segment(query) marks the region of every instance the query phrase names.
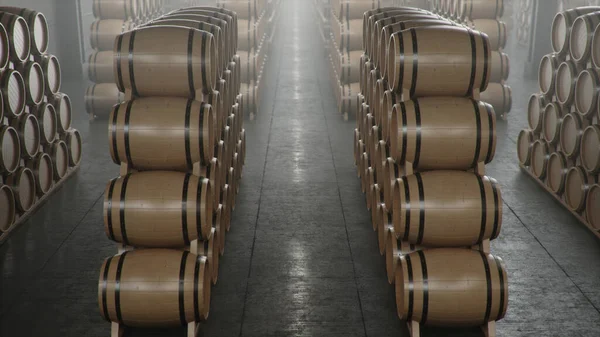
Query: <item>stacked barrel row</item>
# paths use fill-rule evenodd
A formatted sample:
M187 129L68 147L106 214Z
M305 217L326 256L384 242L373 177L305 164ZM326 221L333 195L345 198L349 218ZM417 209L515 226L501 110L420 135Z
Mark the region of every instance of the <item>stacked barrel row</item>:
M519 133L518 144L519 162L541 182L594 232L598 235L600 228L600 185L598 185L600 169L600 106L598 102L598 92L600 88L600 7L581 7L558 13L553 21L551 42L554 52L543 57L540 64L539 75L540 92L531 96L528 107L528 127Z
M115 85L115 77L112 70L113 48L115 37L123 32L131 30L137 25L143 24L164 13L164 0L94 0L92 6L95 19L90 28L90 42L93 49L88 58L87 67L87 76L92 83L86 91L85 100L86 109L91 118L100 117L106 118L110 112L113 105L120 103L124 98Z
M499 116L506 117L512 107L512 92L510 87L505 83L509 75L509 71L510 67L508 55L503 52L507 41L507 28L505 23L501 18L504 14L505 7L504 0L438 0L433 2L434 12L444 17L462 24L482 32L488 35L492 52L492 71L490 75L490 82L486 91L481 93L481 99L491 104Z
M271 40L274 33L274 25L277 15L278 0L217 0L217 6L231 10L237 13L239 21L238 28L238 55L240 56L241 68L241 91L246 99L244 113L249 115L250 119L254 119L259 110L260 104L260 94L264 86L264 81L262 81L268 58L268 54Z
M496 115L491 105L478 100L478 92L486 90L492 69L490 41L484 33L460 26L429 11L408 7L388 7L365 12L363 21L365 36L360 64L360 93L357 99L357 127L355 131L355 160L368 208L371 212L373 229L377 231L380 253L385 255L389 283L395 283L398 317L409 322L414 337L420 325L455 326L482 326L490 332L494 332L494 322L504 317L508 302L508 285L505 267L501 259L489 254L489 242L499 236L502 223L502 201L500 187L496 180L484 175L485 167L494 157L496 145Z
M47 53L49 38L47 22L43 14L29 9L0 6L0 239L6 238L9 232L23 220L30 210L34 208L79 165L81 157L81 137L78 131L71 127L71 102L68 95L60 92L61 82L61 73L59 61L55 56Z
M174 11L136 29L118 35L114 44L114 70L117 87L125 94L126 101L114 106L108 120L109 148L113 162L121 166L121 176L110 181L106 187L104 205L104 226L107 236L119 245L119 254L105 260L100 272L98 299L102 316L113 324L113 331L122 330L124 326L141 327L188 326L189 336L195 335L198 323L209 317L211 285L217 282L220 255L224 253L226 233L229 229L245 156L245 132L243 128L243 99L240 93L240 62L236 54L238 18L234 12L217 7L190 7Z
M392 0L377 1L369 0L331 0L331 11L329 15L331 34L328 42L330 51L330 74L332 86L337 98L339 112L343 115L346 121L350 115L355 116L356 98L359 92L359 65L362 53L362 38L363 40L362 19L363 13L367 10L386 6L391 4Z

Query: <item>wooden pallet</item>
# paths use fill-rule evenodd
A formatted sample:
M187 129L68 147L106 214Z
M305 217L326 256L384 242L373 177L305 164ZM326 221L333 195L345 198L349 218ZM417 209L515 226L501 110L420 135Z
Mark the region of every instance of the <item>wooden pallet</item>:
M44 195L38 199L31 209L26 212L22 214L17 216L17 218L10 228L4 232L0 236L0 245L2 245L10 236L13 231L29 219L42 205L46 203L55 192L80 168L81 164L80 162L79 164L73 167L69 168L68 172L62 179L55 183L53 187Z
M600 231L592 226L584 217L577 213L571 210L562 198L553 192L544 182L540 180L532 173L528 167L521 164L519 164L522 171L526 173L536 182L543 188L556 200L577 219L591 231L595 235L600 239Z

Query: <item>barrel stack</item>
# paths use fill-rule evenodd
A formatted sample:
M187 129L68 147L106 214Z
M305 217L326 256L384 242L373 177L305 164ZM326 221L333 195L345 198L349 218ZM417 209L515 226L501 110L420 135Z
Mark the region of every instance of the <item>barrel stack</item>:
M502 19L505 8L504 0L442 0L438 1L434 1L434 12L446 18L482 32L488 35L492 52L491 62L492 66L489 84L486 91L481 93L481 99L493 106L496 113L502 118L506 118L512 107L512 92L510 86L506 85L506 80L508 79L510 67L508 55L503 52L506 45L508 35L506 23Z
M359 65L362 53L362 42L363 36L362 21L363 13L368 10L391 5L393 0L376 1L370 0L330 0L331 13L328 13L331 33L329 38L330 62L330 74L333 90L336 95L339 111L347 121L350 115L356 116L356 98L359 92Z
M61 92L61 72L59 60L47 51L49 42L48 26L45 17L42 13L30 9L11 7L0 7L0 204L0 242L7 238L11 231L24 221L42 203L79 167L82 150L82 143L80 133L72 127L72 110L69 96Z
M278 7L281 0L217 0L216 3L218 7L224 8L236 12L239 18L239 22L237 27L238 33L238 54L240 58L241 66L241 92L246 100L243 105L245 109L244 114L249 116L250 120L254 119L260 108L260 96L264 86L263 78L265 74L266 66L268 59L269 50L275 31L274 26L279 14Z
M429 325L448 327L480 327L490 336L495 335L495 322L505 316L508 303L508 279L502 259L490 254L490 242L499 236L502 224L502 200L500 187L496 180L485 175L485 165L493 160L496 146L496 116L493 107L479 98L489 84L491 68L491 51L489 38L484 33L462 26L431 12L411 7L389 7L365 11L363 20L365 35L360 65L360 93L356 101L355 158L362 189L366 195L367 207L371 212L373 229L377 231L380 253L385 256L389 283L395 283L396 299L399 318L407 321L412 336L419 336L420 326ZM438 62L452 56L452 64Z
M543 56L540 64L539 79L540 92L531 95L528 106L528 126L520 132L518 139L518 154L521 167L543 186L597 236L600 236L600 132L600 106L598 102L598 92L600 88L600 7L589 7L571 9L561 12L555 16L552 27L552 43L553 53Z
M116 85L112 67L112 61L114 57L113 48L114 40L116 36L137 26L145 23L165 13L164 0L94 0L92 6L95 19L90 28L90 42L92 49L86 64L88 80L93 83L88 87L85 96L85 103L87 112L91 121L95 118L107 118L113 106L125 100Z
M124 95L125 101L113 107L108 119L109 148L113 161L120 166L120 176L107 183L104 202L104 226L106 235L118 245L118 255L106 259L100 270L98 297L101 316L112 324L112 337L120 336L125 327L156 327L187 326L189 336L195 336L200 322L209 318L211 285L217 283L219 258L224 253L226 233L229 229L245 157L245 132L243 128L243 97L239 94L240 82L239 58L236 52L238 19L234 12L217 7L190 7L176 10L133 30L119 34L114 43L114 69L116 86ZM163 48L167 42L171 48Z

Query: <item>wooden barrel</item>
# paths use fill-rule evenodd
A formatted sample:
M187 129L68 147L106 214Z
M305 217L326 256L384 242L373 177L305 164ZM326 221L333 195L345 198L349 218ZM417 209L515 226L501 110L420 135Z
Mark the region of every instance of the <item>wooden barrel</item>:
M90 29L91 33L90 37L90 41L92 48L100 51L113 50L115 42L115 38L124 32L126 32L134 28L134 24L130 21L127 21L115 19L107 19L105 20L97 20L93 22Z
M530 130L524 129L519 132L517 143L517 151L520 164L525 166L529 166L531 162L531 157L532 149L534 141L534 133Z
M594 32L594 33L591 44L591 60L593 64L596 68L600 68L600 26L597 26Z
M31 54L37 55L41 55L47 52L49 41L49 33L47 21L44 15L40 12L24 8L14 7L6 7L0 7L0 12L7 12L18 15L24 18L28 25L29 29L31 42L30 44L31 50Z
M85 104L87 113L96 116L108 116L115 105L124 101L124 94L119 91L116 84L112 83L99 83L88 87L85 96Z
M219 0L216 5L224 9L237 13L238 19L249 19L256 18L262 15L265 8L266 2L262 0Z
M127 163L133 168L140 170L166 170L191 171L195 162L204 166L208 165L213 157L214 139L214 118L211 106L201 102L180 98L150 97L121 103L114 107L109 118L110 123L109 132L109 146L112 158L116 164ZM147 130L154 130L150 134Z
M508 278L503 261L499 258L492 255L469 249L463 249L441 248L414 252L401 257L396 272L395 290L398 315L402 320L415 321L423 325L446 326L477 326L489 321L496 321L502 319L506 312L508 304Z
M553 50L563 56L570 52L569 43L570 34L573 23L577 17L589 13L600 11L600 7L594 6L590 6L586 7L580 7L560 12L555 16L552 25L551 38L551 42Z
M21 74L15 70L7 69L2 75L0 82L0 90L2 94L4 109L4 115L11 118L17 117L23 113L26 102L26 92L24 80Z
M362 29L363 23L361 19L356 19L352 20L345 20L342 22L332 21L331 28L333 39L337 48L342 51L361 51L362 47L363 33Z
M43 73L45 82L44 85L45 94L49 96L58 93L60 89L61 85L61 69L60 64L57 58L53 55L45 54L35 58L42 68Z
M239 24L239 28L237 36L238 40L237 46L237 50L244 50L248 51L253 49L257 49L261 48L265 37L264 25L265 21L261 20L257 22L242 20L240 20Z
M497 1L481 0L456 0L456 14L462 21L478 19L495 19L504 15L504 0Z
M388 89L384 94L382 99L380 111L381 115L381 120L382 136L384 141L388 142L392 139L390 137L391 131L391 120L393 112L393 108L397 103L402 101L402 97L396 93Z
M547 166L548 160L550 155L548 146L546 142L542 140L538 140L533 143L531 151L531 169L534 175L541 180L545 179L547 172Z
M218 248L219 250L217 254L221 256L223 255L225 246L225 239L227 230L225 224L223 220L224 211L223 210L223 205L218 205L217 209L214 214L213 218L213 222L215 231L214 235L216 235L215 244L218 244Z
M19 136L16 129L10 126L6 125L0 125L0 148L3 150L0 153L0 173L11 173L15 171L20 165L21 153Z
M73 167L78 165L80 163L82 154L82 139L80 133L75 129L71 129L66 132L65 138L65 142L67 146L68 152L69 162L69 166Z
M27 104L32 105L36 105L40 104L43 100L44 96L44 87L45 83L44 78L43 71L41 67L36 61L30 61L17 66L16 69L19 71L23 78L25 87L26 100Z
M473 21L473 28L488 35L491 49L494 50L498 50L503 49L506 45L507 36L506 29L506 24L502 21L486 19L477 19Z
M574 101L577 112L584 118L592 118L598 110L598 94L600 91L600 77L597 70L593 69L585 69L579 75L575 83L574 96Z
M370 12L370 10L377 9L380 5L378 0L368 0L364 1L358 0L331 0L331 9L334 15L341 20L356 19L360 19L365 11Z
M52 160L54 177L55 181L58 181L64 178L68 171L69 164L68 147L64 141L56 141L51 145L49 154L50 154Z
M560 64L557 54L548 54L543 57L540 64L538 75L538 79L541 92L546 96L552 96L555 92L556 74Z
M595 184L590 187L587 198L585 211L587 220L589 224L593 226L596 229L600 229L600 208L596 206L600 204L600 184Z
M493 51L491 54L491 61L492 65L491 67L490 82L499 82L507 80L509 75L510 69L510 64L509 60L508 55L502 52L498 51Z
M101 19L119 19L123 20L130 19L134 19L138 17L139 11L138 4L139 6L138 0L94 0L92 6L94 17Z
M53 174L52 161L50 156L46 153L40 152L31 160L27 162L27 166L33 173L35 182L36 190L36 194L40 197L48 193L54 184L53 181Z
M113 72L113 68L114 54L112 50L106 51L96 51L90 54L88 61L88 77L92 82L99 83L115 83L115 77Z
M583 167L579 166L575 166L570 168L566 176L565 199L567 205L572 211L581 212L584 208L586 204L586 199L590 183L589 179L585 172Z
M70 129L72 122L72 106L71 101L68 95L63 93L58 93L48 99L50 103L54 106L57 114L57 122L58 130L59 134L63 134Z
M454 27L418 27L403 31L401 34L393 35L388 48L388 81L392 90L401 93L404 89L410 98L425 96L471 96L474 90L485 91L487 87L491 68L489 42L485 35L479 32L467 29ZM453 63L443 63L442 60L446 59L448 54L454 54ZM438 47L444 41L445 49L442 53ZM444 78L443 82L438 81L432 82L437 78ZM404 46L415 46L407 50Z
M400 178L394 186L394 202L393 213L396 235L406 241L421 245L437 247L456 247L476 245L487 239L493 240L498 237L502 224L502 202L500 188L497 182L492 178L462 171L445 171L441 170L422 173Z
M40 129L38 121L34 114L24 113L11 121L11 126L15 128L19 136L19 139L21 151L21 157L25 159L33 158L39 151L41 142Z
M550 144L555 144L559 141L560 137L560 129L562 121L562 116L565 114L559 105L555 103L550 103L544 108L544 113L542 119L542 135L544 139Z
M542 126L542 122L544 113L544 109L546 105L546 100L543 95L537 94L532 94L529 99L528 106L528 124L530 129L537 133L541 132Z
M189 20L219 27L221 31L221 41L225 44L224 49L225 53L224 57L226 61L231 61L235 54L237 43L237 30L234 31L228 24L227 21L210 16L183 12L172 12L161 17L156 20Z
M431 15L423 14L417 13L419 14L410 14L410 19L409 19L389 25L383 27L378 41L379 46L379 50L375 55L378 59L377 64L384 78L387 78L387 63L386 58L388 54L389 41L392 34L395 34L403 30L413 28L425 26L450 26L455 24L453 22L436 17L432 17ZM394 19L398 17L393 17L389 19Z
M555 194L560 195L563 193L565 185L566 176L569 168L567 160L565 156L560 152L555 152L550 155L548 159L547 170L547 176L546 184Z
M9 53L11 61L17 63L25 62L29 58L31 51L31 38L28 25L24 18L16 14L12 14L4 11L0 11L0 22L6 29L8 36Z
M194 7L189 7L179 10L179 12L188 12L203 11L207 11L211 13L219 13L221 16L211 16L213 17L217 17L225 19L226 15L230 17L230 21L233 32L238 32L238 23L239 19L245 19L247 20L252 18L246 18L238 16L238 12L229 8L222 8L224 7L219 8L214 6L192 6ZM234 45L234 50L238 48ZM256 16L257 19L260 16Z
M393 210L393 189L397 179L405 175L404 168L396 163L390 156L383 161L383 183L384 189L383 193L384 197L384 203L387 209L391 211Z
M133 327L164 327L184 325L193 322L200 322L208 317L210 302L211 280L211 267L206 257L193 254L183 251L163 249L148 249L129 251L106 259L100 270L98 289L98 300L100 311L106 321L117 322ZM150 264L155 268L147 268Z
M209 238L205 240L200 242L202 245L199 250L199 255L207 258L209 262L212 284L216 284L218 279L219 266L220 246L220 234L215 227L213 227Z
M595 29L600 23L600 12L593 12L578 17L573 23L570 33L570 56L575 62L582 63L589 61L591 47Z
M486 90L480 94L480 100L487 103L488 103L492 106L497 115L505 115L511 111L512 107L512 92L511 87L500 83L492 83L490 82Z
M359 83L360 59L362 55L362 51L344 51L340 54L333 53L333 57L337 59L333 61L336 63L336 70L338 74L340 82L345 83Z
M560 130L560 143L562 151L566 156L570 158L575 157L579 155L580 142L583 131L583 127L582 122L578 116L573 113L564 115Z
M28 167L21 167L6 178L6 184L11 187L15 197L16 205L17 210L21 213L26 212L32 208L36 201L36 187L34 174Z
M11 226L13 224L16 217L16 203L14 195L10 187L4 184L0 184L0 232L6 232Z
M172 96L196 99L200 99L214 90L217 77L218 60L216 58L216 48L212 34L191 28L172 26L160 26L158 27L146 27L119 35L115 43L115 53L114 71L116 75L118 87L121 92L131 92L135 97L152 96ZM175 48L165 49L160 41L165 41L184 48Z
M394 228L387 228L386 237L386 251L385 255L386 261L386 270L389 284L395 283L395 276L397 267L399 264L400 257L404 255L422 249L422 247L397 239Z
M400 166L407 162L413 163L413 167L425 170L438 169L455 169L460 170L476 167L479 162L490 163L494 157L496 144L496 119L492 107L488 104L465 98L439 97L433 97L398 103L394 107L396 113L392 113L390 138L391 142L391 155ZM454 144L449 148L445 148L444 144Z
M105 232L111 240L128 245L143 247L167 248L184 247L194 240L208 238L212 227L213 213L213 188L208 179L178 172L158 171L150 171L132 174L114 179L107 184L104 201L104 224ZM148 228L154 229L149 232Z
M382 256L386 253L387 245L387 233L389 229L393 229L393 221L391 211L387 210L384 204L380 204L382 205L378 208L379 216L378 214L379 221L377 231L379 251Z
M575 64L571 61L565 61L560 64L557 70L556 75L555 93L558 103L564 106L569 106L573 103L575 96L575 85L578 73L579 73Z
M592 174L600 173L600 126L596 125L591 125L586 128L581 136L580 155L581 160L581 164L586 171Z
M9 37L7 32L3 25L0 25L0 70L5 70L8 65L10 58L10 52Z
M166 25L179 26L193 28L211 33L213 36L217 50L216 53L216 58L219 62L217 77L221 78L223 72L228 62L227 57L231 52L227 49L231 44L222 40L225 37L221 35L221 28L216 25L203 22L186 19L178 19L162 18L148 23L144 26L162 26Z

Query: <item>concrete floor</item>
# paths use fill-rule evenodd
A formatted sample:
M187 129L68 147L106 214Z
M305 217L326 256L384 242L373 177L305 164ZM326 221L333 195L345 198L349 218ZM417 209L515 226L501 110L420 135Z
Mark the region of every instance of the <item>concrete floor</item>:
M335 101L330 87L325 54L321 46L309 0L282 1L283 20L272 50L261 111L256 121L246 122L248 153L241 190L220 269L219 282L213 289L211 316L203 328L203 336L408 336L404 325L396 316L393 287L386 282L384 259L380 256L353 162L352 145L354 122L344 122L336 112ZM33 217L0 247L0 337L109 336L109 324L102 320L97 303L97 280L103 258L115 254L115 245L106 238L102 224L102 195L106 182L119 172L109 157L105 122L88 124L82 108L83 85L71 82L62 89L72 95L79 110L75 123L85 137L84 160L80 171ZM499 122L497 155L487 172L501 183L504 203L504 224L500 238L492 243L493 253L503 258L509 268L510 298L508 315L498 325L498 336L600 336L600 247L597 239L518 168L515 142L519 130L526 125L525 109L528 95L536 89L536 82L522 79L522 65L513 58L511 83L514 96L513 111L506 122ZM133 331L135 336L184 336L183 330ZM425 336L475 336L479 333L426 329ZM513 48L515 57L523 52Z

